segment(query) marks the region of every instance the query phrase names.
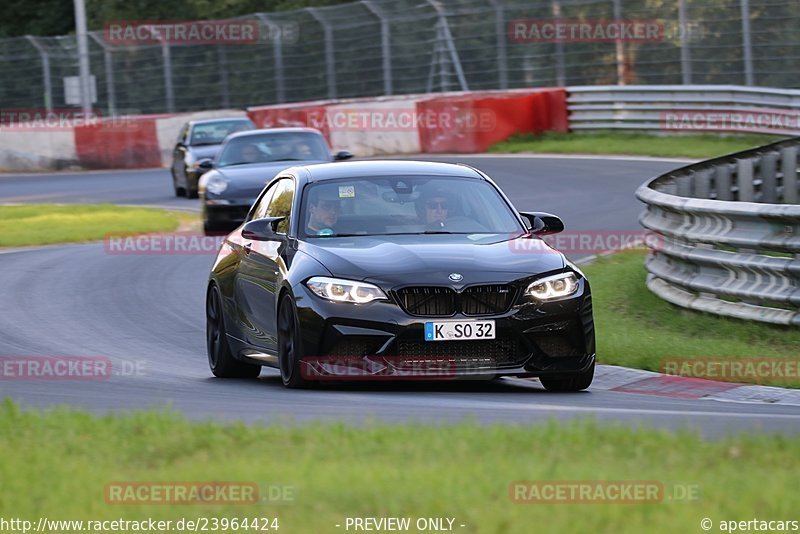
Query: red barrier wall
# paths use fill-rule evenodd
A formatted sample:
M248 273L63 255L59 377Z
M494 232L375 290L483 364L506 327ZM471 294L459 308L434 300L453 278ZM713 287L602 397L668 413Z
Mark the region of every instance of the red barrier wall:
M76 150L80 164L87 168L139 168L160 167L162 163L156 129L156 119L163 116L126 117L112 120L104 120L94 124L76 126L74 131Z
M565 90L541 90L529 95L495 96L477 94L435 98L417 102L417 113L435 120L425 120L419 130L421 149L423 153L456 152L460 153L483 152L490 146L518 133L541 133L547 131L566 132L568 127Z

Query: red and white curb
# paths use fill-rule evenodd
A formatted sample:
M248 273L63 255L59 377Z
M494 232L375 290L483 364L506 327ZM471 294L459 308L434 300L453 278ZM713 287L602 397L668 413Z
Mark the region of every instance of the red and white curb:
M590 389L688 399L704 399L731 402L750 403L766 403L784 405L800 406L800 390L776 387L723 382L698 378L677 376L610 365L597 365L594 380Z

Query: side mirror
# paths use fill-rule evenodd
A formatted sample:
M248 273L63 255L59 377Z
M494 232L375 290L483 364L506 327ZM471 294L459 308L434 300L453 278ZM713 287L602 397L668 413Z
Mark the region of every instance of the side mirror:
M351 159L355 156L350 152L345 150L344 150L337 152L334 156L334 160L337 161L342 161L350 159Z
M564 231L564 226L563 222L558 216L544 212L521 212L520 215L529 222L531 233L537 235L545 235L558 233Z
M213 160L209 159L203 159L198 162L197 167L205 171L211 170L213 167Z
M243 239L261 241L273 238L276 234L277 223L286 217L268 217L266 218L252 220L245 224L241 232Z

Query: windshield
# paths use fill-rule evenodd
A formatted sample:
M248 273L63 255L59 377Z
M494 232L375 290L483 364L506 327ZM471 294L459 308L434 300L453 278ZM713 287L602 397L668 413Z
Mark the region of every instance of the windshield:
M228 120L224 121L197 124L193 126L189 146L196 146L217 144L221 144L228 135L236 132L249 130L254 128L253 123L248 120Z
M322 238L329 237L363 235L436 234L440 233L467 234L485 233L491 234L520 232L524 230L513 212L494 187L486 181L468 178L450 178L422 176L402 177L363 178L334 180L311 184L305 188L301 209L302 235Z
M225 146L220 156L218 166L222 167L232 165L259 163L278 161L330 161L331 157L326 143L320 134L312 132L284 132L280 133L265 133L238 137L229 141Z

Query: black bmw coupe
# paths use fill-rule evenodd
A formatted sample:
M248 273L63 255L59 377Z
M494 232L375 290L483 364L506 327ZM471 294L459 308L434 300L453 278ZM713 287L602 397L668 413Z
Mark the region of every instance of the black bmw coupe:
M582 272L540 237L563 230L561 219L546 213L518 213L496 184L481 171L464 165L403 161L365 161L290 167L280 172L261 192L242 225L224 239L209 278L206 303L208 359L212 373L219 377L257 377L263 364L279 369L285 387L308 387L324 380L482 378L505 376L536 377L550 391L585 390L592 382L595 364L595 342L590 286Z

